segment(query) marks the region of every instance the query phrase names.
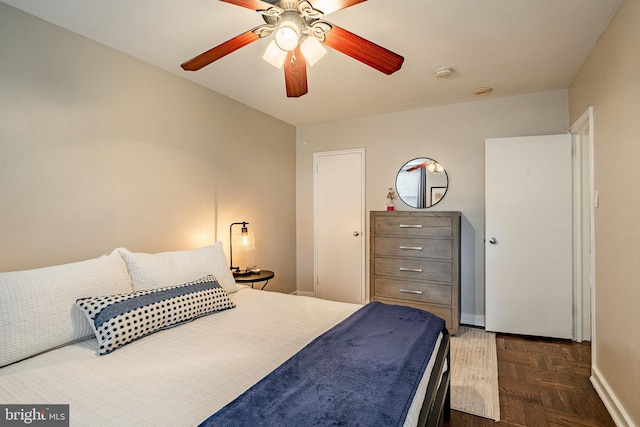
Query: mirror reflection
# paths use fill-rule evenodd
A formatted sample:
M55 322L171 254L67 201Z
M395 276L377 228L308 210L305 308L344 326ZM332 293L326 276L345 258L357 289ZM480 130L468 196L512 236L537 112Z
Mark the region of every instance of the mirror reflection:
M440 163L430 158L416 158L404 164L397 174L396 181L396 191L401 200L406 204L412 207L420 209L430 207L440 202L445 195L448 188L448 176L445 170Z

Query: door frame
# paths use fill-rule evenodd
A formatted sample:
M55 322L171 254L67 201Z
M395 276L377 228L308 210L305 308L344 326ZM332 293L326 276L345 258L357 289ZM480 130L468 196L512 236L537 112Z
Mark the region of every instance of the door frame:
M366 231L366 206L365 202L366 186L366 163L365 148L359 148L340 150L317 152L313 153L313 205L312 209L313 215L313 290L314 296L317 296L317 285L318 281L317 260L318 255L317 240L318 229L317 206L317 186L318 158L322 157L360 153L361 162L360 165L361 179L361 197L360 206L361 228L361 243L360 247L361 267L360 275L361 287L361 303L365 303L366 293L366 267L367 263L366 252L366 242L368 234Z
M595 349L595 305L596 297L595 274L595 250L594 209L596 205L594 186L594 130L593 107L589 107L570 127L569 132L574 135L574 268L574 340L580 342L584 340L592 341L592 349ZM584 200L581 188L588 188L589 200ZM589 242L583 240L583 230L589 229ZM589 319L585 319L585 307L589 308ZM581 134L588 129L588 136L585 141ZM584 257L585 250L589 251L590 256ZM588 174L584 173L585 166L588 167ZM586 166L582 160L586 154ZM586 215L588 223L582 220ZM590 326L587 333L585 324Z

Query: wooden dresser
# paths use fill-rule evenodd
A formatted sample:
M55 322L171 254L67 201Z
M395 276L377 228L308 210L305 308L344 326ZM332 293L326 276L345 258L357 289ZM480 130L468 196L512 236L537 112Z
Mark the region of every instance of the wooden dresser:
M411 306L429 311L444 319L450 334L457 334L460 322L460 212L438 211L428 212L406 211L371 211L370 216L370 299L387 303Z

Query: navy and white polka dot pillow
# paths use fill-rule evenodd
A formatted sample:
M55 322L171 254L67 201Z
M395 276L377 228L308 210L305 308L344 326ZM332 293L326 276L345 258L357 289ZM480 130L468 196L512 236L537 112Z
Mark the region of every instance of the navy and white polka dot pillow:
M79 308L84 311L94 331L99 344L99 354L104 355L137 339L158 331L201 316L235 307L224 290L218 283L214 276L210 275L183 285L137 291L132 293L107 296L82 298L75 301Z

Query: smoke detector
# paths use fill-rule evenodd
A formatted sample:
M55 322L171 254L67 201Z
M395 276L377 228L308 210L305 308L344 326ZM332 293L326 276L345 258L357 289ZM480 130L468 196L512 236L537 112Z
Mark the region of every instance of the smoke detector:
M493 90L493 88L489 87L480 87L473 89L471 93L474 95L481 96L486 95L492 92Z

